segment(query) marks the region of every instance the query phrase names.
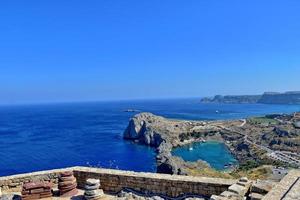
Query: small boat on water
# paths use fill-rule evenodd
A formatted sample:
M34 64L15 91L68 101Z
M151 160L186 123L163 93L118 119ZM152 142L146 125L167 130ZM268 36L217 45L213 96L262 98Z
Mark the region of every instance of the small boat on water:
M141 112L139 110L133 109L126 109L128 110L124 110L124 112Z
M217 113L219 113L219 110L214 111Z
M201 139L201 141L199 142L205 143L207 141L205 139Z
M229 162L229 163L224 165L224 168L231 168L235 165L231 162Z

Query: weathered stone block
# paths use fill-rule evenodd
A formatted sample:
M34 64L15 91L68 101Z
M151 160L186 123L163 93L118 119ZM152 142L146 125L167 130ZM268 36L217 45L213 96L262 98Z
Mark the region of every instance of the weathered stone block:
M228 191L235 193L241 196L245 196L244 195L246 192L246 188L242 186L237 184L235 184L231 185L228 189Z
M251 200L260 200L265 196L258 193L251 193L249 196Z
M273 188L274 184L273 182L267 181L256 181L252 186L251 188L251 192L262 194L266 194Z

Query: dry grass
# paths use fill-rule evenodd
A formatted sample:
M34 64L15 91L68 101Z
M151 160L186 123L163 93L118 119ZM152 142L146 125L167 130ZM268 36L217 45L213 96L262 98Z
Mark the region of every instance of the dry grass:
M207 177L220 178L228 178L226 179L234 178L233 176L228 173L218 171L208 167L200 169L187 169L188 175L195 176Z
M247 177L252 180L261 179L261 180L268 179L272 173L271 166L262 166L246 171L236 171L231 173L219 171L213 169L208 167L202 168L201 169L189 168L187 169L188 175L193 176L208 177L217 178L234 179L243 177Z
M233 176L237 178L242 177L248 177L248 178L253 180L260 179L265 180L263 179L268 179L272 173L272 166L266 165L265 165L246 171L239 171L232 173L232 177Z

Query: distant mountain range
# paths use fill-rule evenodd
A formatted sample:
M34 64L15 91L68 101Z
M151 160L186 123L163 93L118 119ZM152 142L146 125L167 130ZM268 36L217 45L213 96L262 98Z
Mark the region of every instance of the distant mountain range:
M272 104L299 104L300 106L300 91L292 91L283 93L273 92L265 92L264 94L260 95L227 95L223 96L221 95L217 95L213 97L206 97L201 99L202 104L203 103L224 103L231 104L229 103L236 104L251 103Z

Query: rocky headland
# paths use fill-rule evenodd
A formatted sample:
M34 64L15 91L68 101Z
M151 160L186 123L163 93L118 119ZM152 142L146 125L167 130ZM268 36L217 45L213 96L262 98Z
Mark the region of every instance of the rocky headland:
M171 154L172 149L176 147L206 140L216 140L224 143L239 162L240 168L245 169L256 167L267 164L285 166L300 167L299 157L300 147L300 131L299 127L300 119L300 114L296 113L291 115L271 115L238 120L210 121L198 121L169 119L149 113L141 113L134 116L129 122L128 126L124 132L124 139L131 140L137 143L154 147L157 152L157 173L180 174L191 174L193 171L210 168L208 164L200 159L198 162L187 162L182 159Z
M296 91L292 91L292 92L279 93L275 92L265 92L264 94L260 95L227 95L223 96L221 95L217 95L211 98L209 97L202 98L201 101L203 103L216 103L237 104L241 104L245 103L250 104L256 103L265 104L300 104L300 92Z

